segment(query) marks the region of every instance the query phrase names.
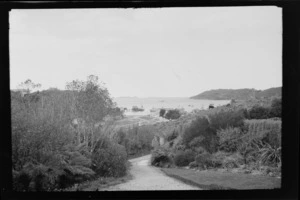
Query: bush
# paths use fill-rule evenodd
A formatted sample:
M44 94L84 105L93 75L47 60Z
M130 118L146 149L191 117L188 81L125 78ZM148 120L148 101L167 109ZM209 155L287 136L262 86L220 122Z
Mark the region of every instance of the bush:
M138 108L137 106L133 106L132 109L132 111L136 112L143 111L145 110L142 108Z
M242 156L243 155L238 154L240 153L236 153L229 156L227 156L223 159L223 163L222 164L224 168L236 168L243 164L244 164L244 160Z
M23 169L19 172L15 172L13 177L14 179L14 190L21 191L52 191L57 185L58 179L58 175L57 171L53 169L43 165L39 164L26 163Z
M152 151L151 160L151 165L158 167L169 167L172 163L172 159L171 159L167 150L162 148L157 148L159 149L156 149Z
M269 107L265 107L257 105L255 105L255 106L251 108L248 112L248 118L251 119L266 119L270 117L270 109Z
M244 142L250 143L254 140L258 140L262 142L263 143L267 143L271 145L272 147L276 148L281 147L281 121L277 120L265 119L267 120L246 120L245 123L247 131L247 133L244 138Z
M264 147L265 148L260 149L260 161L262 164L266 164L271 166L280 167L281 165L281 147L275 148L268 144Z
M87 82L75 81L69 83L66 90L47 90L40 92L30 93L24 96L17 93L12 92L11 99L12 145L12 161L14 189L19 190L49 191L69 186L74 183L83 181L94 177L95 172L91 169L92 165L91 154L99 135L95 127L95 123L103 120L108 114L115 115L121 114L120 109L116 108L106 89L97 83L97 77L93 76L89 76ZM114 153L115 147L110 147L109 151ZM114 155L111 162L114 162ZM30 82L26 81L25 84Z
M195 159L196 162L199 167L203 169L213 168L217 168L222 166L222 160L217 157L216 158L213 154L207 153L204 153L197 155Z
M182 141L184 145L190 147L190 148L202 146L206 151L212 152L216 150L217 138L210 126L208 119L204 117L198 117L196 120L192 121L192 123L185 130L183 135L182 136L183 141ZM194 137L196 139L193 141Z
M240 128L237 128L229 127L225 129L221 129L217 131L217 135L219 139L219 150L229 152L233 152L237 151L241 141L240 139L243 134Z
M282 100L278 98L274 99L273 100L271 106L270 113L270 117L277 117L281 118L282 112Z
M197 168L199 166L196 161L192 161L194 162L190 162L189 165L190 168Z
M166 110L164 109L160 109L159 115L160 117L164 117L164 116L166 112Z
M210 153L202 153L204 154L200 154L195 157L195 162L196 160L197 165L203 169L207 169L211 164L211 159L212 157Z
M220 129L224 129L230 127L242 127L244 124L244 120L245 118L243 109L238 109L240 110L222 110L213 114L209 115L211 129L213 129L215 133Z
M28 191L29 189L29 185L31 181L31 179L30 175L24 172L18 172L14 170L13 171L13 190L18 191Z
M165 114L165 118L168 119L176 119L180 118L181 115L179 110L175 109L171 110L167 110L169 111Z
M174 161L175 165L180 166L180 167L189 165L189 163L193 162L195 160L195 156L194 152L190 150L185 150L187 151L180 151L176 153L174 157Z
M116 144L111 141L107 138L104 137L98 141L92 155L92 168L96 173L97 175L107 177L119 177L125 175L126 171L126 169L127 155L124 147L118 144Z

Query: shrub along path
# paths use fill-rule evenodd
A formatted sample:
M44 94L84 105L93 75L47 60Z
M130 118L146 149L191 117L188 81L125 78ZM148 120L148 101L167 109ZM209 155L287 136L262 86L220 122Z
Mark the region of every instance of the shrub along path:
M106 190L110 191L115 190L168 190L199 190L198 187L191 186L181 182L177 180L167 176L157 168L150 166L150 159L151 155L146 155L148 156L144 156L137 158L129 160L132 164L130 171L131 175L132 175L133 179L125 183L120 184L106 188L100 190Z

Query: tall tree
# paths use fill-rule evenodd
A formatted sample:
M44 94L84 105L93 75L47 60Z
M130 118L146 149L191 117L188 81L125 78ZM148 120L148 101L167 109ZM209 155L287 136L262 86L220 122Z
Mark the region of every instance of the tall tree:
M33 90L41 87L41 84L38 83L38 84L33 83L30 79L28 79L25 81L18 85L20 86L17 86L21 89L25 90L27 94L32 92Z
M81 133L78 133L78 137L83 138L78 141L85 143L89 143L93 146L94 141L90 141L94 138L94 133L95 125L104 120L104 118L114 110L116 106L112 100L107 89L99 81L98 77L94 75L88 76L86 81L75 80L66 84L66 89L73 91L75 102L76 117L82 119L84 123L78 126L78 130L81 129ZM84 128L79 128L80 126L84 126Z

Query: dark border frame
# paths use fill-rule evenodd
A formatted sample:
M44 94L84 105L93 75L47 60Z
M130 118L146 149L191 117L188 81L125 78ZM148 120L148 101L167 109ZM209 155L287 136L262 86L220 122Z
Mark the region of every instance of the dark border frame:
M146 198L154 199L156 198L189 199L236 198L241 198L246 199L250 198L291 199L298 199L299 173L299 128L300 118L299 114L300 88L299 74L300 68L300 2L296 0L207 0L135 0L108 0L100 1L38 1L34 2L18 1L8 1L0 2L0 73L1 77L0 82L1 93L0 100L0 110L4 112L4 116L1 120L1 141L0 145L1 149L0 165L1 181L1 198L7 199L26 198L30 199L34 198L38 199L43 198L65 198L69 199L80 198L84 199L89 198ZM247 190L225 191L182 191L170 192L166 191L148 192L77 192L53 192L49 193L35 192L12 192L11 151L11 130L10 107L9 57L9 11L12 9L51 9L55 8L59 9L70 8L140 8L181 7L218 7L220 6L277 6L282 8L283 28L283 62L283 89L282 93L283 97L283 134L282 138L283 146L283 167L282 188L273 190Z

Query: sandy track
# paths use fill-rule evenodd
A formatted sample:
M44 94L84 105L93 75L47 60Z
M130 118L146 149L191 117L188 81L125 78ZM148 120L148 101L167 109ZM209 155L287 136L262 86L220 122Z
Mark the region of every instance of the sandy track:
M139 157L140 158L131 159L130 161L132 165L130 171L133 177L133 179L125 183L120 184L102 189L105 190L113 191L116 190L171 190L199 190L199 188L188 185L181 182L172 178L167 176L157 168L150 166L150 155Z

